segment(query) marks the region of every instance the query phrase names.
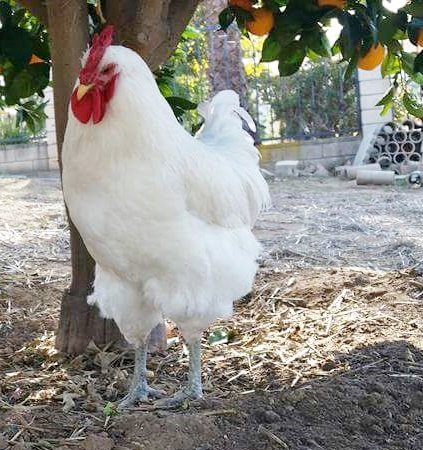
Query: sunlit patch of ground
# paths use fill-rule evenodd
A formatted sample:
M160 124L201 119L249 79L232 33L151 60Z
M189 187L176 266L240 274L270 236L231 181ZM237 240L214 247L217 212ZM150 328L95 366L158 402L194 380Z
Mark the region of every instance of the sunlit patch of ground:
M419 275L422 253L420 232L417 226L419 193L385 188L360 190L337 180L320 181L297 179L271 185L275 206L258 224L257 233L266 246L254 292L238 304L233 319L215 324L205 335L203 363L206 399L179 411L157 410L152 403L122 415L114 415L113 403L124 394L133 365L131 350L99 349L92 345L85 355L73 358L58 354L53 347L61 294L69 275L67 233L58 181L54 179L22 179L0 179L0 210L8 212L0 217L0 251L5 251L0 262L0 448L73 449L134 449L169 450L244 449L339 450L343 449L416 450L423 446L423 323L422 306L423 278ZM171 331L171 345L166 355L154 355L149 360L150 382L172 393L186 377L187 360L176 329Z

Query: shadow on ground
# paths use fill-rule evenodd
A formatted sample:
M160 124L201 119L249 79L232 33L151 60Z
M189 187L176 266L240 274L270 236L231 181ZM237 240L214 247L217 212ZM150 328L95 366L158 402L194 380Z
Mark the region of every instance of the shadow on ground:
M423 448L423 353L406 341L385 342L371 347L359 348L348 354L338 354L336 363L348 365L349 369L342 373L311 381L292 389L288 387L278 392L256 392L216 401L211 400L205 401L204 409L177 413L164 411L130 413L116 418L109 432L109 436L126 448L147 448L151 450L207 450L211 449L232 450L286 449L301 450L418 450ZM273 374L269 373L269 384L276 387L278 383Z

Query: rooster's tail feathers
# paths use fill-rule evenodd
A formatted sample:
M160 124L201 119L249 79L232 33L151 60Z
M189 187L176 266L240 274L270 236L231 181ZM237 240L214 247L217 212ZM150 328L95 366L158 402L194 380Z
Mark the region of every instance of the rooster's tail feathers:
M240 106L238 94L231 90L224 90L215 95L212 99L199 105L197 110L205 119L204 124L196 136L209 150L225 160L225 164L233 170L234 176L239 182L242 187L242 191L247 193L250 212L250 223L253 224L259 211L269 207L270 201L268 187L259 169L258 163L260 155L251 136L243 129L242 119L253 132L256 128L254 122L248 112Z
M251 131L255 133L256 129L254 121L248 112L240 106L239 95L232 90L222 90L215 95L211 100L198 104L198 112L205 120L203 133L210 134L208 133L224 129L229 126L233 126L235 121L242 125L241 119L245 121Z

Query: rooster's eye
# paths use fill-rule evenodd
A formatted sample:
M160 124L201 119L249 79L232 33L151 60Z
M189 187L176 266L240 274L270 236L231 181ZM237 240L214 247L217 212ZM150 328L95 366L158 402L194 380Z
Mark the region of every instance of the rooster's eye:
M102 69L101 73L103 74L107 74L110 73L110 72L113 68L113 66L109 65Z

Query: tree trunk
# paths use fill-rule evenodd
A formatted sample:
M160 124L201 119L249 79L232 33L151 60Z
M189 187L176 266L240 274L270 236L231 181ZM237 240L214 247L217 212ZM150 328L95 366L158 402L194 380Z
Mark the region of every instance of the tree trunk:
M117 32L116 41L121 44L132 49L141 55L153 72L170 57L177 45L181 35L193 15L200 0L125 0L104 0L106 7L103 12L107 22L115 25Z
M239 30L234 24L229 27L226 32L222 31L216 31L216 24L218 24L218 15L227 5L227 0L206 0L202 6L203 14L207 28L208 56L209 65L208 68L208 75L212 96L223 89L231 89L238 93L240 97L240 102L243 107L247 107L247 81L244 66L242 60L241 41L241 35Z
M91 339L99 346L120 338L120 334L114 322L105 320L99 317L97 310L87 304L86 298L92 288L94 273L94 263L73 223L69 219L71 248L72 278L70 288L64 292L62 302L59 327L56 343L57 348L64 352L74 354L83 352ZM68 0L62 3L55 0L48 0L46 4L48 16L51 54L53 66L55 117L59 162L61 168L61 152L67 120L68 104L75 80L80 70L80 58L88 43L88 17L86 0Z

